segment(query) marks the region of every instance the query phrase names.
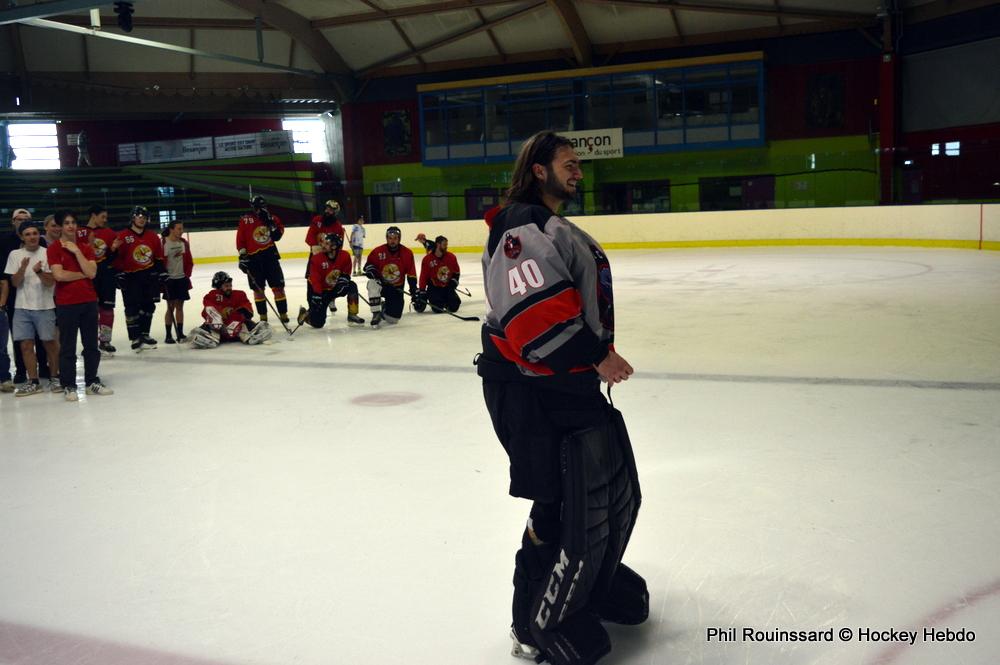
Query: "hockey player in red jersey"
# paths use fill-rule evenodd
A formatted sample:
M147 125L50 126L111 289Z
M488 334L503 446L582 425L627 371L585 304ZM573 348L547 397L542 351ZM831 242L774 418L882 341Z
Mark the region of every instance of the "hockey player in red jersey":
M309 248L310 255L316 255L323 251L321 243L322 237L330 233L338 235L341 239L341 247L345 234L345 230L338 217L340 210L340 204L335 200L326 200L323 213L314 216L310 222L306 235L306 243ZM329 308L332 313L337 311L334 298L329 301ZM307 261L305 276L308 281L310 276L311 262Z
M528 139L520 149L502 210L488 216L490 231L482 259L488 310L482 331L483 352L475 360L494 429L510 461L510 495L533 500L520 548L515 555L512 631L514 653L557 665L591 665L611 650L610 637L601 623L640 624L648 617L649 597L645 580L621 562L638 514L641 497L634 457L623 417L601 394L601 380L614 384L628 379L634 369L614 348L614 313L610 262L597 241L559 213L564 203L577 197L583 174L571 140L547 130Z
M448 238L438 235L434 241L435 249L423 257L419 281L419 288L413 299L413 306L416 311L423 312L429 303L434 313L440 313L444 311L456 312L462 304L456 290L459 283L460 271L457 259L454 254L448 251Z
M149 334L156 304L160 299L161 287L167 276L164 267L164 256L159 234L147 227L149 212L144 206L137 206L132 210L130 226L118 233L110 249L115 252L114 267L118 270L117 281L122 291L127 328L132 350L137 351L156 347L157 343Z
M239 269L247 275L250 286L253 291L256 309L262 321L267 321L267 307L264 290L267 285L271 287L279 317L283 323L288 321L287 311L288 307L284 291L285 282L280 262L280 256L275 243L280 240L284 232L284 226L280 218L267 210L267 204L263 196L255 196L251 201L252 211L245 214L240 218L236 240L236 244L239 255Z
M315 215L310 222L306 235L306 243L309 247L310 254L317 254L323 251L321 244L321 240L324 235L331 233L340 236L342 245L345 232L344 228L338 217L341 205L336 201L331 199L325 202L323 213Z
M190 345L195 348L214 348L223 342L238 341L250 345L257 345L272 338L272 331L267 321L252 322L253 312L249 299L244 291L234 291L232 287L232 279L227 273L220 271L214 274L212 280L212 290L203 297L202 316L205 322L189 334Z
M325 325L328 307L333 298L346 296L348 304L348 322L354 324L363 324L364 320L358 316L358 303L359 299L357 285L350 279L352 263L349 253L341 249L343 238L333 232L320 237L321 252L311 256L307 289L308 309L300 307L298 318L299 326L306 322L314 328L321 328Z
M401 233L399 227L391 226L386 231L386 243L375 248L368 255L363 273L370 279L367 286L370 305L373 313L371 325L377 327L384 321L390 324L397 324L402 315L403 305L404 286L408 285L411 298L417 289L416 273L413 252L400 243Z
M115 231L108 227L108 212L103 206L95 205L89 209L89 219L86 227L87 239L94 251L97 263L97 275L93 281L98 295L99 335L99 350L108 355L115 353L116 349L111 343L117 289L116 284L116 270L113 265L114 258L111 248L117 235Z

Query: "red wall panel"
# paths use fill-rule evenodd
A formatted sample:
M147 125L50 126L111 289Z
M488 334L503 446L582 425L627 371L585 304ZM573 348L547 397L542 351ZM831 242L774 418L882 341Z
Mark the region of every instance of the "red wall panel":
M879 88L879 57L865 59L828 62L800 65L766 66L767 136L768 140L780 140L864 134L877 129L877 107L875 102ZM816 93L816 82L822 78L842 81L842 99L835 102L838 121L832 126L811 126L809 118L817 115L816 109L810 109L810 104L823 103L823 98Z

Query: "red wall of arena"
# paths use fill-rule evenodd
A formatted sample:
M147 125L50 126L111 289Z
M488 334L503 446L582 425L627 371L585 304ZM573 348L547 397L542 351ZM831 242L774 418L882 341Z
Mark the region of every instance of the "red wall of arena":
M856 60L849 60L798 65L766 66L767 138L771 140L780 140L865 134L871 131L877 131L878 121L876 99L878 95L879 57ZM816 77L833 75L843 80L843 121L839 127L810 127L807 122L810 84Z
M897 158L904 175L905 202L941 199L1000 199L1000 178L996 165L1000 163L1000 123L905 133L902 138L902 148ZM945 143L959 142L958 155L947 155ZM939 154L932 154L933 144L939 144ZM912 164L904 165L908 159Z

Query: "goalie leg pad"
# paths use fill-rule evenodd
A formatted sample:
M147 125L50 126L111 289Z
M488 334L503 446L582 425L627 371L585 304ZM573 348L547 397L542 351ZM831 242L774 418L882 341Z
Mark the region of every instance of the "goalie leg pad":
M609 497L609 443L605 428L587 428L564 437L560 446L563 492L562 521L559 552L547 575L547 579L533 606L531 628L532 634L541 646L546 631L552 629L586 606L601 569L608 543L609 528L608 519Z
M248 345L257 345L271 339L273 334L273 331L268 322L264 321L259 322L250 330L245 339L240 338Z
M218 346L221 340L221 335L217 332L208 330L203 327L195 327L188 336L191 348L198 348L203 349L214 348Z
M639 625L647 620L649 612L649 594L645 580L626 565L618 564L616 572L611 581L610 587L606 592L595 595L589 608L593 610L601 620L624 625Z
M609 635L596 617L589 612L583 611L570 616L554 630L547 633L538 646L545 655L547 661L553 665L592 665L612 650Z

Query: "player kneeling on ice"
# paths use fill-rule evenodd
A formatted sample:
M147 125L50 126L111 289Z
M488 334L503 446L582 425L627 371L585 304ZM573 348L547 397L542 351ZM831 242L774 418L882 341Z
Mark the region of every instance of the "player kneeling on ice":
M348 304L348 322L354 324L363 324L365 320L358 316L359 298L357 285L350 278L352 266L352 261L349 253L341 249L343 242L342 236L335 233L330 233L319 236L321 251L310 258L307 287L308 310L304 307L300 307L298 318L299 326L306 322L314 328L321 328L325 325L328 306L334 298L346 296Z
M411 299L417 290L416 272L413 252L408 248L400 244L401 234L400 227L390 226L386 232L386 243L375 248L368 255L363 273L370 278L367 287L370 306L373 313L371 325L376 328L384 321L390 324L397 324L402 315L403 305L404 285L408 284Z
M272 338L272 331L267 321L261 321L255 324L252 320L253 312L252 305L244 291L234 291L232 287L232 279L226 272L215 272L212 281L212 290L204 297L202 315L205 323L194 329L189 336L191 346L195 348L213 348L225 341L239 341L249 345L257 345Z
M443 236L436 236L434 243L434 249L423 258L419 282L419 289L414 295L412 303L416 312L423 312L429 303L433 312L438 313L446 311L455 312L459 309L461 302L456 290L458 286L460 275L459 265L454 254L448 251L448 239Z

